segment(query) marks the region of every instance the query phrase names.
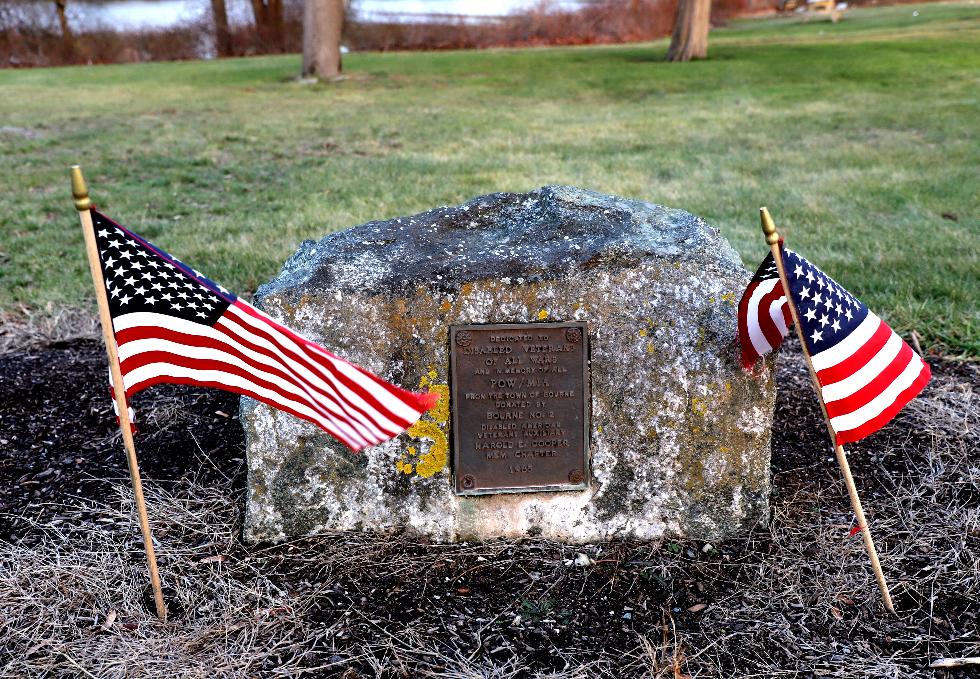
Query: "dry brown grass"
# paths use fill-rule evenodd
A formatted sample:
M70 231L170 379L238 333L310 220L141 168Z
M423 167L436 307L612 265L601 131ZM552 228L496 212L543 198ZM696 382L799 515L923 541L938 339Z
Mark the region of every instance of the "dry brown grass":
M29 347L39 347L70 342L81 339L92 339L101 337L101 333L98 318L93 312L71 307L58 307L50 304L41 310L20 306L15 310L5 310L0 307L0 355Z
M980 610L980 467L975 456L980 425L974 394L976 372L939 375L928 391L901 415L899 425L851 454L899 611L896 619L885 615L859 539L846 537L850 513L833 462L783 451L786 441L777 439L772 520L744 539L713 546L693 542L621 543L575 547L539 540L433 546L408 535L345 534L295 540L285 544L250 546L240 543L241 505L231 469L227 484L147 483L147 495L173 617L163 624L147 612L145 567L129 488L121 478L110 498L72 500L43 523L20 517L19 544L0 544L0 676L183 677L285 676L510 678L525 677L846 677L850 679L968 676L927 669L931 659L980 655L977 621ZM571 628L565 642L551 646L547 662L525 649L523 630ZM635 627L593 618L563 617L562 605L580 611L604 599L602 612L633 610ZM783 357L781 382L803 402L812 398L798 359ZM599 643L581 641L590 628L600 628ZM814 425L810 407L793 426ZM584 568L573 563L578 551L594 562ZM474 589L473 596L453 598L463 584ZM480 572L487 572L487 587L476 596Z

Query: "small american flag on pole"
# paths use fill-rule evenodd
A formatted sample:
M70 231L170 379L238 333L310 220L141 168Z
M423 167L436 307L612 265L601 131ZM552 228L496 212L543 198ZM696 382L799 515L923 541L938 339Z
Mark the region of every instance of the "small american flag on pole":
M920 393L931 377L930 367L888 325L839 284L801 256L783 247L783 261L793 301L830 423L838 445L860 440L884 427L903 407ZM750 367L761 356L777 347L788 332L790 312L770 253L744 294L739 307L739 330L743 363Z
M157 383L195 384L240 393L314 423L352 449L357 450L388 440L404 431L439 400L437 394L406 391L338 357L282 325L160 249L93 209L91 213L123 380L127 397Z

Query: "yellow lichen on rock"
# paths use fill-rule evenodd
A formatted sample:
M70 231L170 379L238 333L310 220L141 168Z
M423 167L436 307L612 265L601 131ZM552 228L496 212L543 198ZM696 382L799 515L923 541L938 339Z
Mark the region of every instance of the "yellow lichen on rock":
M427 387L432 384L432 380L437 378L438 374L431 365L429 366L427 371L421 378L419 384L419 388L422 389Z
M708 404L705 398L697 397L693 397L691 400L691 411L697 415L702 416L706 414L708 409Z
M440 424L445 424L449 418L449 387L445 384L432 384L429 391L439 394L439 399L436 405L429 410L428 413L434 421Z
M426 440L431 442L426 452L420 455L414 446L409 446L406 452L395 461L395 466L398 471L407 474L413 473L426 478L431 477L446 467L448 460L448 438L440 425L445 425L449 418L449 388L447 384L433 384L432 381L438 377L437 371L430 366L427 373L422 376L419 383L419 388L427 388L440 396L437 404L424 415L432 419L420 419L405 431L408 436L417 440ZM412 458L413 462L408 462L405 458Z
M415 465L415 473L420 476L428 478L434 475L445 467L448 461L448 442L445 434L436 422L425 420L420 420L407 430L408 435L417 439L427 439L432 442L427 453L419 456Z
M406 452L403 452L395 461L395 466L396 470L404 474L408 475L412 473L414 469L414 464L405 461L406 456L415 456L417 453L417 449L413 446L409 446Z

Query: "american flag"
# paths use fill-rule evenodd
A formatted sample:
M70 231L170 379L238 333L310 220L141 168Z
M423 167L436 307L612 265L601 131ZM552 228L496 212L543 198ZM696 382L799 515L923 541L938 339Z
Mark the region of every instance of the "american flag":
M438 394L419 394L399 388L346 361L283 326L212 281L99 212L91 212L127 398L157 383L191 384L222 389L242 394L312 422L355 451L388 440L404 431L438 400Z
M783 261L792 297L798 314L801 328L837 444L841 445L860 440L885 426L904 406L921 392L931 377L930 367L893 330L850 293L815 266L796 253L783 248ZM785 333L776 334L764 330L741 332L744 323L754 317L784 328L789 313L784 298L777 311L772 308L778 301L772 292L767 293L770 303L765 309L752 309L754 299L765 305L767 296L753 295L751 283L739 309L739 326L744 361L756 354L761 355L777 347ZM770 349L761 352L756 342L759 332L763 334ZM775 287L781 288L777 277Z

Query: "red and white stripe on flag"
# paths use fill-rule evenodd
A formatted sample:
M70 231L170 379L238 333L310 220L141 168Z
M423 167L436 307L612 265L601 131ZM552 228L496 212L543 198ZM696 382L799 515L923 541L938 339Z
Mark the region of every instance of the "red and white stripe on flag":
M139 312L124 315L114 321L120 360L127 393L134 393L160 382L211 386L243 394L316 424L355 450L382 442L404 432L433 402L434 395L405 391L340 358L282 326L260 311L236 299L213 326L204 326L173 316Z
M881 319L870 311L853 332L841 343L811 356L831 426L840 445L857 441L881 429L909 402L919 394L931 378L931 370L928 364Z
M125 389L128 396L157 383L191 384L218 388L242 394L316 424L355 451L382 442L402 433L439 400L436 393L417 393L402 389L339 357L289 329L132 232L93 210L93 218Z
M749 371L761 357L777 348L787 335L792 324L791 314L773 257L771 252L763 261L740 300L738 311L738 331L741 347L741 360L744 368Z

